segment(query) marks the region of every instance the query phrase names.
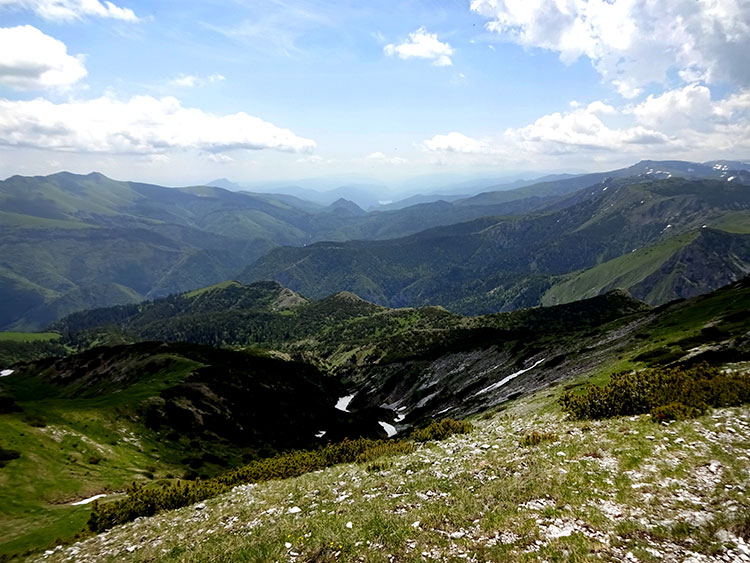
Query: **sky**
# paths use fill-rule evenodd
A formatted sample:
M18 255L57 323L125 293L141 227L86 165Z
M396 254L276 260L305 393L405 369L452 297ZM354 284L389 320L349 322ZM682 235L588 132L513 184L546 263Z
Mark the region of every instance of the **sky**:
M646 159L750 159L750 0L408 0L404 1L232 0L0 0L0 176L99 171L115 178L182 186L224 177L236 182L285 181L303 177L368 178L394 183L419 175L470 177L612 169Z

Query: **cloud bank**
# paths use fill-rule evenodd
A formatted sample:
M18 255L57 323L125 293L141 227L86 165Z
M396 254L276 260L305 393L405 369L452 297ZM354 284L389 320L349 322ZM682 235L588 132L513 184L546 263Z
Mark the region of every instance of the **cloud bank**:
M305 153L315 149L315 142L243 112L219 116L197 109L184 107L173 97L156 98L149 96L136 96L124 102L104 95L97 99L56 104L44 99L25 101L0 100L0 146L15 147L30 147L58 151L122 154L158 154L173 150L197 150L209 153L220 153L233 150L253 150L270 149L279 151Z

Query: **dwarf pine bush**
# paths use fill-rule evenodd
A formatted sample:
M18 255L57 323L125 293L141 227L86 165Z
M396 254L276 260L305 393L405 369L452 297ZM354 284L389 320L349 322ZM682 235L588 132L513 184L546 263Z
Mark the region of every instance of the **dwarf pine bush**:
M346 440L314 450L293 451L256 461L207 480L181 481L146 487L134 483L127 491L127 496L120 500L104 503L95 501L87 525L91 531L100 532L143 516L151 516L161 511L179 508L222 494L241 484L291 478L341 463L368 462L387 456L410 453L416 448L414 442L406 440L376 440L362 438L354 440ZM434 423L423 430L423 441L430 439L443 439L451 434L469 432L472 427L470 423L447 419Z
M453 419L447 418L437 421L433 421L427 426L423 428L414 430L411 437L418 442L424 442L434 440L443 440L454 434L464 434L473 431L473 425L467 421L457 421Z
M575 419L597 419L651 413L656 421L670 419L695 417L703 414L711 407L736 406L750 401L750 377L739 374L724 374L716 367L703 363L693 367L656 368L634 373L621 373L613 375L609 383L602 387L590 385L580 394L571 390L564 392L560 399L561 407Z

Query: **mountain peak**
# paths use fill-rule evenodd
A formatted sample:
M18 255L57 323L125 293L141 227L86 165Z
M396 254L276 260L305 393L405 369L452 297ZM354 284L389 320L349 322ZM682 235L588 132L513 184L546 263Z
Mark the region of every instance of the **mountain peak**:
M327 209L334 212L339 213L343 213L351 215L362 215L367 213L353 201L346 199L342 197L338 199L329 205Z

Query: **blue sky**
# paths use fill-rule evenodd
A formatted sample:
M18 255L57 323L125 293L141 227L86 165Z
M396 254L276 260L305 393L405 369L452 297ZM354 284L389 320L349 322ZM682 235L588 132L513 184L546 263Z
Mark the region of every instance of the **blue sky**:
M180 185L226 177L239 182L355 174L393 183L420 174L508 175L521 171L603 170L647 158L750 159L750 4L749 0L496 0L377 2L267 1L198 1L0 0L0 176L98 170L114 177Z

